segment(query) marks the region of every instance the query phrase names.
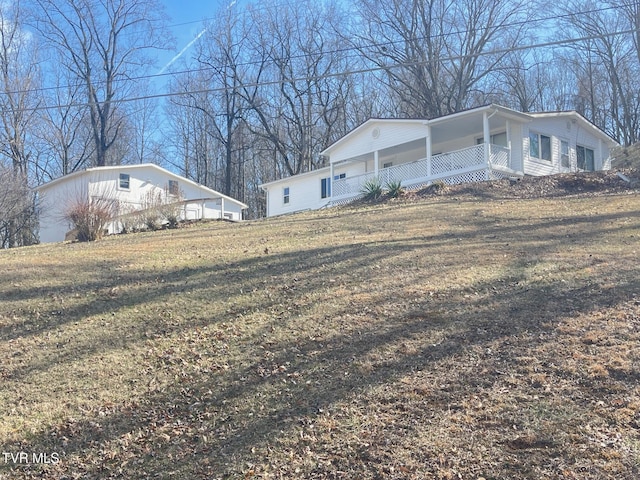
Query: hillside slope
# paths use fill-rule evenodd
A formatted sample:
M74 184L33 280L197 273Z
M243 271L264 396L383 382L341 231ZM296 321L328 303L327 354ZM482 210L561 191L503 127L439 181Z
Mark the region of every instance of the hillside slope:
M622 187L599 194L588 192L524 199L453 190L446 195L413 195L403 200L313 212L243 224L211 223L165 232L112 237L98 243L46 245L0 252L0 380L0 448L13 455L0 457L0 479L145 478L470 479L630 479L640 477L640 194ZM27 454L29 462L18 461L20 451Z

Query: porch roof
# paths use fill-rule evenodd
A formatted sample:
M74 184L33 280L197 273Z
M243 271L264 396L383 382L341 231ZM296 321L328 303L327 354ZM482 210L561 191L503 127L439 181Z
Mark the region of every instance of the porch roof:
M432 136L443 142L474 134L482 130L482 117L486 112L491 116L496 113L500 114L499 118L503 120L508 119L525 123L531 121L531 116L496 104L490 104L479 107L432 119L392 119L374 118L368 120L337 141L320 153L327 157L365 130L376 124L388 123L397 125L403 123L413 126L431 126Z

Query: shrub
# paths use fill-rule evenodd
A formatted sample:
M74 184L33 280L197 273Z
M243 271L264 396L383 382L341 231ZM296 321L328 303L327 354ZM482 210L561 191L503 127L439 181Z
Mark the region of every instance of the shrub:
M84 242L99 240L103 235L106 226L117 210L117 201L106 197L95 197L91 199L86 199L78 198L71 202L64 212L64 218L73 224L76 235L76 240Z
M180 203L181 197L177 196L173 202L169 201L173 199L170 197L166 197L169 203L165 203L160 207L159 211L162 218L166 223L168 228L177 228L179 224L181 217L182 207Z
M391 181L387 183L386 188L390 197L393 198L397 198L401 196L404 192L401 181L397 180L399 181Z
M444 182L440 180L434 182L428 186L423 190L424 193L433 194L443 194L447 189L447 184Z
M141 218L140 214L135 208L130 205L121 208L118 214L118 218L120 222L121 228L121 233L129 233L139 231L143 222Z
M141 200L142 209L139 212L142 223L146 226L148 230L154 231L160 229L162 225L162 217L161 208L164 202L163 199L162 191L153 188L144 194L143 193Z
M371 178L363 184L361 191L363 193L365 200L375 200L381 197L383 192L382 185L379 178Z
M154 188L145 193L141 199L142 208L140 211L140 215L144 224L150 230L157 230L161 228L166 224L170 228L177 228L180 220L182 209L180 202L183 196L181 192L170 193L168 187L163 190Z

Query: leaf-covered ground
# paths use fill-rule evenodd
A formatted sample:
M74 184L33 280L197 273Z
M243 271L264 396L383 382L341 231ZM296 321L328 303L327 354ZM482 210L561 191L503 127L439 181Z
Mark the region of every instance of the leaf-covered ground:
M634 479L640 476L640 195L626 185L594 196L593 191L518 199L506 191L521 186L504 183L483 186L493 194L455 190L441 195L412 195L405 199L236 224L209 223L171 231L113 237L94 244L55 244L0 252L0 479L134 479L298 478L317 479Z

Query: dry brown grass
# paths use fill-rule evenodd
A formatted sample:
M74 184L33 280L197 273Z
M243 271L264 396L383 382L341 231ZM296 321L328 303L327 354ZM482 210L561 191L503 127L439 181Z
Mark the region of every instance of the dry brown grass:
M637 260L640 234L640 197L636 193L589 197L481 200L463 194L322 211L242 224L212 223L173 231L113 237L94 244L58 244L0 252L0 356L0 444L2 452L57 453L61 462L48 465L17 465L0 457L0 479L148 478L487 479L631 479L640 477L640 280Z

